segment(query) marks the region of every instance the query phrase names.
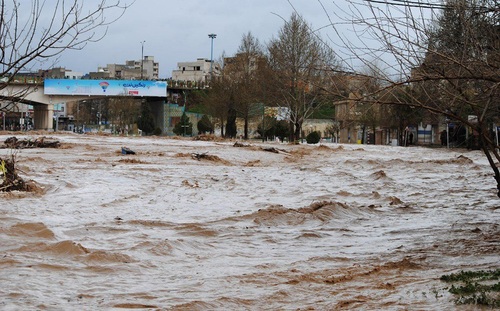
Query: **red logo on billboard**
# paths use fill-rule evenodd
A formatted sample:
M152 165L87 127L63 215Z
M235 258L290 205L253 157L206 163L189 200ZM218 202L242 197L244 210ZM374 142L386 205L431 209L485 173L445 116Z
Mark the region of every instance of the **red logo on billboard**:
M138 95L139 93L139 91L135 90L129 90L128 94L131 95Z

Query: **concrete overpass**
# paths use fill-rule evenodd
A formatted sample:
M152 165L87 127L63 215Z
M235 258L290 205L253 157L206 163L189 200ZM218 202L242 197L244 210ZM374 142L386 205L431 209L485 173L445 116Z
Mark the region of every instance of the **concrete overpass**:
M34 112L33 120L35 129L48 130L52 130L54 111L54 104L62 102L85 100L86 99L108 97L122 97L129 96L145 98L151 103L165 102L167 95L167 83L163 81L125 80L86 80L56 79L47 79L40 83L19 83L15 82L2 85L0 83L0 100L17 102L32 105Z

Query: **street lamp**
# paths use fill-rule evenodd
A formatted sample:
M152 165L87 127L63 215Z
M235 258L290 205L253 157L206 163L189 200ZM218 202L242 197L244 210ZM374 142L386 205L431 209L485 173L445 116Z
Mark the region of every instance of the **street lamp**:
M76 124L76 128L75 132L78 133L79 133L79 121L80 105L80 101L78 101L77 104L77 111ZM84 100L83 102L85 102Z
M142 47L141 52L141 81L143 78L143 69L144 53L144 43L146 42L145 40L140 42Z
M211 40L211 55L210 72L210 80L212 80L213 72L212 65L213 67L213 40L215 39L217 35L213 33L209 34L208 35L208 36Z
M183 128L183 137L187 136L186 135L186 129L191 126L187 124L183 125L180 126Z

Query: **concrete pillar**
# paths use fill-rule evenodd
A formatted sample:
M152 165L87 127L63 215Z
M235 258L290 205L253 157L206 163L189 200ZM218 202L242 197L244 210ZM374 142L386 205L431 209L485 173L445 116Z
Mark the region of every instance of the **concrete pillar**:
M149 100L148 103L152 112L154 120L155 128L159 127L162 131L162 133L164 136L167 132L167 127L165 123L165 116L164 118L165 110L165 101L163 100Z
M33 105L34 111L34 129L42 130L53 131L53 127L54 105L52 104L44 105L46 104L42 104L38 105Z

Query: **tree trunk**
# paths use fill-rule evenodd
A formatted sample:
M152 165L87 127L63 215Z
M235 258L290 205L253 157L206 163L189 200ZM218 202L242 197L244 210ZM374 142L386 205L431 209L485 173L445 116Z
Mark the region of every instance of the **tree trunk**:
M226 135L231 138L235 138L237 133L236 122L236 110L232 108L230 108L228 112L227 120L226 125Z
M247 140L248 140L248 130L249 126L248 113L245 117L244 122L244 139Z
M224 122L223 118L220 119L221 123L221 137L225 137L224 132Z
M294 137L294 141L299 141L301 137L301 133L302 123L300 122L296 122L295 124Z
M483 152L487 158L488 162L494 173L494 179L496 180L497 184L497 197L499 197L500 199L500 171L491 155L490 149L496 148L487 142L489 141L485 138L485 135L488 135L488 131L484 131L483 126L479 127L478 128L479 135L478 135L480 147Z

